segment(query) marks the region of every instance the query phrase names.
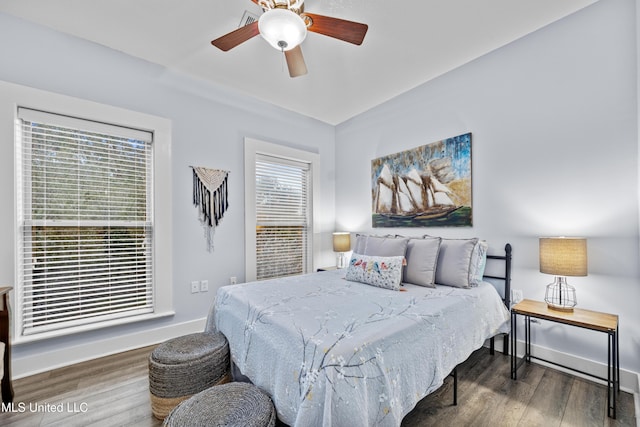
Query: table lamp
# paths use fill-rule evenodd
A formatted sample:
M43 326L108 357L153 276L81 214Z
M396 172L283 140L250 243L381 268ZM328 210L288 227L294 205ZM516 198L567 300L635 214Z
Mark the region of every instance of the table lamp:
M350 247L351 244L350 239L350 232L333 232L333 251L338 252L337 261L337 268L346 268L347 264L345 253L351 250Z
M587 276L587 242L585 238L565 237L545 237L539 239L540 272L556 276L554 282L548 285L545 294L545 300L549 308L564 311L572 311L577 304L575 288L567 283L567 276Z

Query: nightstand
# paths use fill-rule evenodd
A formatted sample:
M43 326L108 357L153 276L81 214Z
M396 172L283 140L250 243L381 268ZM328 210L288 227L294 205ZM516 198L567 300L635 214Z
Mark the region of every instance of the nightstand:
M620 391L619 360L618 315L611 314L575 308L571 311L561 311L548 308L545 302L524 299L511 308L511 376L513 380L517 380L517 371L523 362L530 363L531 359L536 359L607 382L607 391L608 417L616 419L616 394ZM607 378L603 378L531 355L531 318L541 319L562 324L580 327L595 331L607 333L608 337L608 355ZM524 316L525 325L525 353L522 359L518 362L516 353L517 335L516 319L518 315Z
M330 266L328 267L321 267L317 269L317 272L326 271L330 271L339 269L335 266Z

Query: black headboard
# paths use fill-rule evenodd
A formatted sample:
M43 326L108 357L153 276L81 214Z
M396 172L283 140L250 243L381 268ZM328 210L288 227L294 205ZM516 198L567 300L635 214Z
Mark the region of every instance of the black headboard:
M504 282L504 290L503 301L507 309L510 310L511 302L511 272L512 250L511 245L507 243L504 248L505 254L503 255L487 255L487 260L495 260L504 262L504 274L494 275L486 274L482 277L490 279L496 279ZM503 353L508 355L508 341L507 336L504 337L503 344ZM494 337L492 337L490 341L490 351L492 355L494 352Z
M508 243L504 247L505 255L487 255L487 260L500 260L504 261L504 275L484 275L483 278L495 279L504 281L504 290L503 301L508 310L510 309L511 301L511 271L512 251L512 246Z

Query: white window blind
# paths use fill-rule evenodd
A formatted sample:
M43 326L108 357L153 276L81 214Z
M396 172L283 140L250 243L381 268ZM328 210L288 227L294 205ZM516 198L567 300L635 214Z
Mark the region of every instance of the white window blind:
M19 108L18 150L19 184L18 208L19 240L19 313L21 317L22 336L130 316L142 315L153 311L153 281L152 144L152 134L148 132L23 108Z
M311 208L311 191L310 167L308 163L294 161L263 155L257 155L255 165L256 193L256 276L257 280L307 273L311 255L310 240Z

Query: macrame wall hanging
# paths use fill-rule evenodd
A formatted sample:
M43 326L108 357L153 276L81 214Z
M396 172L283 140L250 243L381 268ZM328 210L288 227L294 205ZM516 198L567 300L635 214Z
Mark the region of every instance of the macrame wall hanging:
M205 236L207 243L207 251L213 251L213 235L216 227L222 219L229 206L228 201L228 176L229 172L223 170L191 166L193 170L193 204L199 208L198 214L199 218L205 229Z

